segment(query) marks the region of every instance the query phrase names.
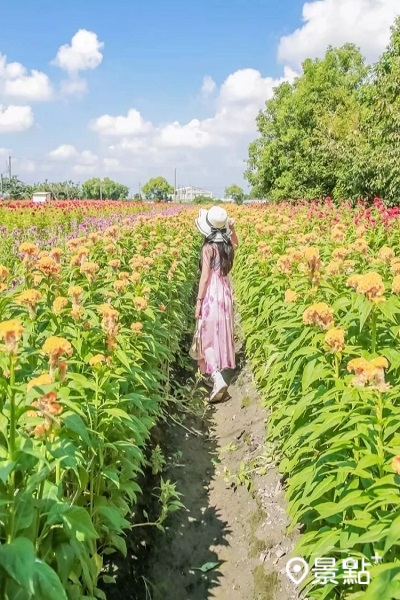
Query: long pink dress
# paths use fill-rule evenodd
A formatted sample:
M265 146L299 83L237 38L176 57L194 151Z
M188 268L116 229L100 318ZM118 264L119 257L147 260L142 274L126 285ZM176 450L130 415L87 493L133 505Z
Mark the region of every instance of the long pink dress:
M213 247L207 244L202 249L203 266L210 274L209 281L202 305L202 312L200 332L201 345L203 357L198 363L201 372L209 374L216 370L229 369L235 369L235 355L234 332L233 305L232 289L229 276L221 276L218 255L213 261Z

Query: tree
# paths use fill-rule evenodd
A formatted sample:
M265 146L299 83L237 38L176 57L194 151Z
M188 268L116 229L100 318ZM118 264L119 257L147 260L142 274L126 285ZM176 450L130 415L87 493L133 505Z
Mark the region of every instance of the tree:
M101 180L98 178L93 178L83 183L82 188L82 197L89 199L101 199L99 198L117 200L127 199L129 192L129 188L126 186L117 182L113 181L107 177Z
M337 49L329 47L324 58L304 61L302 74L292 84L285 82L276 88L272 99L267 102L265 110L258 113L257 124L261 137L250 144L248 166L245 175L251 185L254 196L268 196L272 199L331 196L353 196L358 193L359 177L356 168L353 175L350 165L356 165L356 158L361 141L362 99L368 71L359 50L351 43Z
M142 186L142 191L145 196L148 200L154 200L158 201L165 200L169 197L168 196L174 193L174 188L169 184L165 178L160 176L155 178L151 178L147 183Z
M388 204L399 204L400 198L400 166L399 162L400 146L400 17L398 17L393 26L389 45L379 60L374 66L370 83L365 89L363 120L363 132L365 136L365 142L361 148L359 154L360 171L365 191L371 198L378 196L385 199Z
M243 189L239 186L235 184L225 188L225 197L228 198L232 198L236 204L242 204L245 196Z

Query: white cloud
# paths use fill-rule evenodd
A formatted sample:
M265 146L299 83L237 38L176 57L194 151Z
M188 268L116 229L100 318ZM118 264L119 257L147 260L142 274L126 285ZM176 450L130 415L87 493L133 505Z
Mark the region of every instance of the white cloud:
M98 156L88 149L80 152L71 144L63 144L47 154L51 160L56 162L73 163L73 172L79 174L90 174L95 171L98 160Z
M22 64L17 62L9 63L5 55L0 54L0 94L5 97L35 101L43 101L50 100L53 96L53 89L50 80L46 74L34 69L29 72Z
M60 161L68 160L74 158L78 156L78 152L74 146L70 144L64 144L51 151L48 155L50 159L57 160L62 160Z
M341 46L348 42L354 43L359 47L369 62L374 62L382 52L390 39L390 27L393 23L396 16L400 14L400 5L399 0L319 0L311 2L306 2L303 7L303 20L305 24L290 34L281 38L278 50L278 57L281 62L298 67L305 58L323 57L328 45Z
M28 130L34 124L34 117L32 109L30 106L22 106L12 105L4 106L0 105L0 132L3 133L20 132Z
M144 134L149 132L152 128L151 123L145 121L139 111L135 109L130 109L127 114L127 116L112 116L107 114L98 118L90 124L90 129L102 135L109 136L124 136Z
M203 79L202 87L201 89L202 95L206 97L211 95L216 90L217 86L215 82L211 76L206 75Z
M87 91L87 82L85 79L75 75L70 77L70 78L61 82L60 89L61 93L67 95L77 96L79 97L84 95Z
M104 43L99 41L96 33L81 28L73 37L70 44L65 44L59 48L56 57L51 63L70 73L75 73L95 68L99 66L102 61L103 57L101 50L103 49Z

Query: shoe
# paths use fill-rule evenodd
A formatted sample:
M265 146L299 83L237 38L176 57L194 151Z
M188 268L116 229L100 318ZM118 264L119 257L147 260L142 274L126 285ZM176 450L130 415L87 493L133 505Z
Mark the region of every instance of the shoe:
M212 391L209 400L212 403L220 400L223 396L228 387L220 371L215 371L211 376L214 382L213 390Z

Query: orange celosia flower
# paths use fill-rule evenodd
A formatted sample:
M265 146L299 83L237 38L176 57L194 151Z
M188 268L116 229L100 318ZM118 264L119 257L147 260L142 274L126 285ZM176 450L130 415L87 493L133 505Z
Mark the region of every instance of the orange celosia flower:
M326 265L325 270L326 274L331 276L339 274L341 265L339 262L335 261L331 261L330 263Z
M350 248L340 247L335 249L334 249L332 253L332 259L335 261L342 261L349 253L350 255L351 250Z
M344 349L345 345L344 334L344 329L340 327L334 327L327 332L325 336L325 342L328 347L332 353L336 353L340 352Z
M146 299L142 297L135 297L133 300L134 305L137 311L143 311L147 309L148 305L148 303Z
M58 276L61 270L61 265L54 260L50 257L44 257L38 260L36 264L36 268L44 273L48 276Z
M286 254L287 255L283 255L278 259L277 266L279 271L283 274L290 275L292 272L292 259Z
M63 251L61 248L55 247L57 248L53 248L50 253L50 257L54 259L55 261L59 263L60 261L60 259L63 253Z
M60 296L56 297L53 303L53 310L56 315L60 314L61 310L66 307L68 303L68 299L64 297Z
M82 308L79 306L76 305L72 307L70 314L72 318L74 321L78 321L82 319L84 315Z
M27 289L29 290L24 290L18 297L17 295L16 302L19 304L30 306L35 306L40 299L42 294L38 291L34 289Z
M308 247L304 249L304 257L306 261L308 264L309 269L313 272L321 268L321 261L319 255L319 249L315 247Z
M115 270L119 268L121 264L121 261L118 259L111 259L108 264L111 268L115 269Z
M27 383L27 391L35 387L40 387L44 385L48 385L53 383L53 378L47 373L45 373L31 380Z
M395 258L395 254L394 250L389 247L385 246L384 246L382 247L381 247L378 253L378 256L379 260L385 263L389 263L391 260Z
M5 281L9 276L9 269L3 265L0 265L0 281Z
M392 284L392 292L396 294L400 294L400 275L398 275L394 277Z
M122 280L116 280L113 285L115 291L118 293L126 289L127 285L128 285L126 281Z
M298 295L295 291L288 289L287 291L286 289L284 301L286 303L293 303L297 301Z
M393 471L400 475L400 456L394 456L391 464Z
M388 368L388 360L384 357L378 357L369 361L363 358L352 359L347 366L347 371L356 373L352 381L352 385L359 387L364 387L368 384L372 388L383 392L389 390L389 385L385 383L384 374L384 370Z
M25 256L34 257L38 255L39 251L38 247L37 246L33 244L28 242L23 242L19 247L19 252Z
M17 348L17 343L21 338L23 332L23 328L21 322L15 319L0 322L0 340L3 340L7 351L11 353L15 352Z
M73 350L71 345L69 341L64 338L55 336L50 336L45 342L42 348L42 352L49 357L51 364L55 364L62 355L65 355L69 357L72 356Z
M89 360L89 364L94 367L102 364L106 361L106 357L102 354L98 354L94 356Z
M97 273L99 269L100 268L98 264L93 262L86 262L82 264L80 269L81 273L86 274L89 280L93 280L95 275L95 273Z
M104 246L104 251L108 254L112 254L114 252L115 248L114 244L108 244Z
M372 272L361 276L362 277L358 280L358 284L356 290L358 293L362 293L366 295L370 301L378 302L381 301L384 293L385 289L381 276L377 273Z
M83 288L79 286L75 285L76 286L70 286L68 290L68 295L72 297L75 302L77 302L82 294L83 292Z
M307 325L317 325L323 329L327 329L334 325L333 315L333 311L326 303L320 302L312 305L305 310L303 314L303 323Z
M136 323L132 323L130 327L131 330L136 333L140 333L143 329L143 324L140 322L134 322Z
M396 275L400 275L400 258L395 257L391 262L391 268L392 272Z

